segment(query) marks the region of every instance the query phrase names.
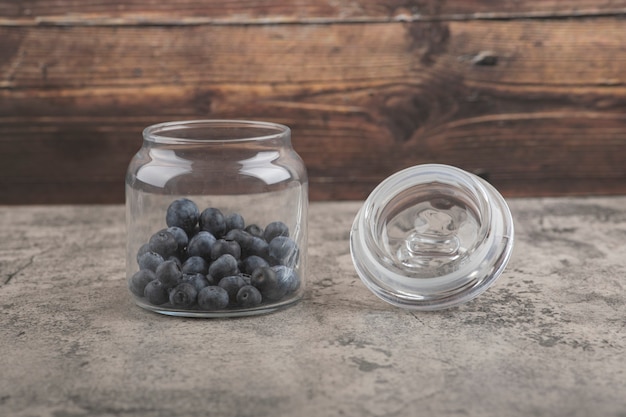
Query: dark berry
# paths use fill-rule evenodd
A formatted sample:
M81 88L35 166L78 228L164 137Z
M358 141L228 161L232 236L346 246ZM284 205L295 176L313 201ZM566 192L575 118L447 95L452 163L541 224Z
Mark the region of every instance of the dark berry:
M206 275L201 274L197 273L192 274L183 274L182 282L186 282L191 284L195 287L198 292L203 288L210 285L214 284L208 280Z
M218 310L226 308L229 302L229 296L226 290L218 286L207 286L201 290L198 294L197 299L198 305L201 309L206 310Z
M288 226L284 223L280 221L276 221L267 225L264 231L263 237L267 242L271 242L275 237L282 236L289 237L289 231Z
M238 260L241 256L241 249L238 243L234 240L230 240L219 239L215 243L211 248L211 259L214 260L225 254L229 254Z
M178 247L178 253L182 253L183 250L187 247L189 240L187 233L181 228L176 226L171 226L164 230L173 235L177 243Z
M236 241L240 246L243 249L246 244L254 237L246 232L240 229L231 230L223 237L225 240Z
M157 305L165 304L169 300L168 291L159 280L153 280L147 284L144 290L144 295L147 300L150 304Z
M210 233L206 231L199 231L196 235L192 237L188 245L187 252L187 256L199 256L204 258L209 261L210 259L211 248L216 241L216 238Z
M197 256L190 256L182 265L182 272L185 274L191 274L195 273L206 274L208 273L209 264L203 257Z
M139 263L139 258L146 253L150 251L148 243L144 243L138 250L136 258L138 263Z
M131 292L135 295L139 297L143 297L145 288L147 284L155 279L155 275L153 271L146 269L142 269L133 275L129 281L129 288Z
M199 218L199 212L198 208L194 202L185 198L181 198L171 203L167 210L166 217L166 224L170 227L174 226L183 229L187 234L191 234L194 230Z
M253 307L259 305L262 301L262 296L258 289L251 285L245 285L239 289L236 297L237 303L240 307L248 308Z
M217 285L218 281L218 280L213 277L212 275L208 274L204 276L205 277L208 283L208 285Z
M182 263L180 259L176 256L171 256L165 260L168 261L172 261L176 263L181 269L182 267Z
M267 249L268 243L262 238L257 237L241 230L231 230L225 237L226 240L234 240L240 245L241 251L241 255L243 258L254 255L263 257L267 257Z
M272 265L282 265L295 266L298 256L298 247L293 239L283 236L278 236L269 243L268 250L269 260Z
M286 285L281 285L278 279L276 271L274 269L267 267L263 267L254 271L251 277L251 284L259 290L265 300L266 299L272 301L277 301L283 298L287 294L288 288Z
M236 229L243 229L245 226L245 222L243 217L238 213L231 213L231 214L225 217L226 225L226 231L228 231Z
M221 237L226 231L226 221L224 216L220 210L216 208L206 208L200 215L199 223L200 227L200 230L207 231L216 237Z
M256 237L252 237L247 243L245 247L242 247L242 252L243 256L247 257L252 256L258 256L267 259L268 257L268 251L269 245L264 239Z
M255 270L262 267L269 267L269 264L264 258L254 255L245 258L242 262L242 268L240 268L243 272L247 274L252 275Z
M220 257L213 262L209 267L209 274L218 282L224 277L237 274L238 270L237 261L233 256L229 254L225 254Z
M161 230L150 237L149 244L150 250L159 254L166 259L172 256L176 255L178 248L178 244L174 236L169 232L165 230Z
M164 258L157 253L153 252L147 252L140 256L138 260L138 264L141 269L147 269L152 271L156 271L157 267L164 262Z
M251 235L256 237L263 238L263 233L264 233L263 229L259 226L255 224L251 224L247 226L246 226L244 230L245 231Z
M175 287L169 294L169 300L173 307L190 307L196 302L197 292L196 288L191 283L183 282Z
M228 292L229 300L234 304L237 300L237 294L240 288L244 287L246 284L245 280L239 275L234 275L228 276L220 280L218 286L226 290L227 294Z
M162 283L165 288L171 288L177 285L181 281L182 277L182 271L180 266L174 261L165 261L157 268L156 273L156 279Z
M239 275L240 275L246 284L247 285L251 285L251 276L247 274L240 273Z
M278 265L270 268L275 271L277 279L279 286L286 288L286 295L295 292L300 286L300 279L296 271L292 268L282 265Z

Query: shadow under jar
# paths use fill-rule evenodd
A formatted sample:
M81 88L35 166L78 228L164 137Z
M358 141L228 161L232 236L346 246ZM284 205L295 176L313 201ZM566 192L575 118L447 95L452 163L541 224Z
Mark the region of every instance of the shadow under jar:
M192 317L222 317L263 314L290 305L301 299L305 286L306 276L308 185L305 166L291 145L290 130L287 126L264 122L228 120L200 120L163 123L146 128L143 133L143 145L131 161L126 176L126 216L127 230L126 271L129 290L140 307L162 314Z

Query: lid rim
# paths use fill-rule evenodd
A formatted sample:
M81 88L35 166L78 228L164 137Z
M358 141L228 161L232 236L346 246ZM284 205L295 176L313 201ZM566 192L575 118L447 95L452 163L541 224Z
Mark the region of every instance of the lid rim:
M365 285L380 298L393 305L414 310L435 310L452 307L473 299L489 288L501 274L509 261L512 251L514 230L511 214L505 200L490 184L478 177L454 167L436 164L428 164L415 166L399 172L384 180L370 195L356 216L351 229L350 248L353 261L357 273ZM386 194L388 184L396 185L390 189L402 191L421 183L424 178L419 175L424 172L430 173L425 177L429 179L434 175L441 173L454 176L459 175L472 184L471 190L479 201L484 202L479 207L481 218L481 231L485 227L487 231L484 236L480 234L481 241L470 254L468 264L462 264L451 272L443 275L426 278L412 277L402 265L398 266L393 260L372 249L372 230L377 227L380 221L377 203L384 208L396 195L392 193ZM387 265L391 261L394 271Z

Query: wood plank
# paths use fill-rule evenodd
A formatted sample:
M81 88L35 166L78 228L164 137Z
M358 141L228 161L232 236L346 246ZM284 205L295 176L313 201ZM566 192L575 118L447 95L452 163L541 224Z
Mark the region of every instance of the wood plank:
M450 163L485 175L507 195L538 195L626 193L626 75L623 71L626 29L618 17L586 20L479 21L245 26L120 27L0 27L0 100L0 203L83 202L88 197L100 202L120 202L125 168L139 144L142 127L161 121L196 118L249 118L275 121L293 126L294 144L309 168L312 199L362 199L383 177L410 165L428 162Z
M152 0L137 0L104 2L100 0L0 0L0 25L82 25L105 24L115 25L182 24L214 23L223 24L334 21L396 21L490 19L612 15L621 14L626 11L626 0L548 0L544 1L520 0L489 1L485 0L413 0L409 1L389 0L375 0L335 1L331 0L309 1L297 0L287 2L283 0L242 0L219 1L182 0L174 2L156 2Z
M0 28L0 39L6 39L0 63L0 88L91 88L125 86L199 85L232 83L276 87L282 85L317 85L332 83L408 81L418 84L435 77L445 82L461 82L558 86L619 85L625 81L623 66L625 58L626 27L621 19L597 19L589 22L571 21L460 22L442 23L322 25L146 28L79 27L67 28ZM497 62L491 66L475 60L486 53Z
M122 86L196 85L232 83L264 86L268 85L343 82L355 77L373 80L392 77L405 77L411 73L410 64L416 59L409 52L404 28L400 25L361 24L357 25L270 26L198 27L165 28L159 27L137 28L84 27L64 28L0 28L0 38L6 34L20 39L19 49L0 63L0 88L92 88ZM376 58L366 60L367 55Z

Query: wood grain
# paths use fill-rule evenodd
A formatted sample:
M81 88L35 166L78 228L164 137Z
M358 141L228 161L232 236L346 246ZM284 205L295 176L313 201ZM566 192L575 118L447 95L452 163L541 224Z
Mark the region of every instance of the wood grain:
M613 194L626 192L626 75L624 71L626 29L621 18L601 17L583 19L473 20L296 24L139 26L128 25L0 26L0 203L122 202L124 172L131 156L141 144L141 128L160 121L199 118L243 118L271 120L292 126L294 146L308 165L312 199L363 199L382 178L402 168L424 162L449 163L483 175L507 195ZM55 3L30 2L42 6Z
M181 0L173 2L146 0L112 1L104 2L100 0L0 0L0 25L84 25L105 24L118 25L183 24L216 23L220 24L309 22L390 21L497 19L551 17L596 16L621 14L626 12L626 0L547 0L538 1L526 0L354 0L324 0L314 1L292 0L233 0L219 1Z

